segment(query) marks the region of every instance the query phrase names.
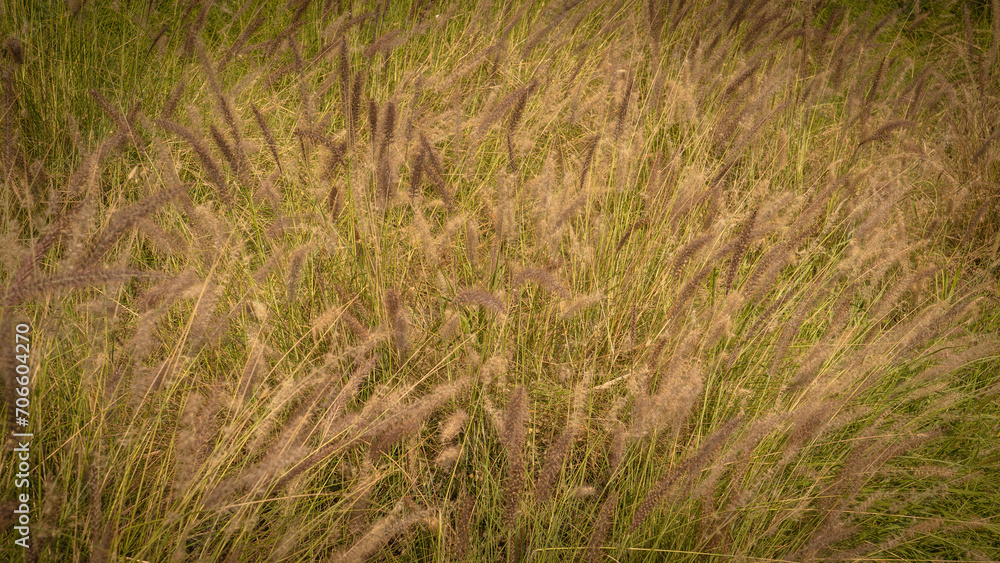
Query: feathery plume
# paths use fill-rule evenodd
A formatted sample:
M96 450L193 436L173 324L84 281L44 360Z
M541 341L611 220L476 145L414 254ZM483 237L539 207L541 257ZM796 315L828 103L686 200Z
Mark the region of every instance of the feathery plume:
M358 122L361 116L361 106L365 80L365 74L360 70L355 73L350 91L350 102L348 120L349 118L349 139L356 139L357 136Z
M471 377L467 376L455 381L442 383L426 395L405 405L401 405L393 416L384 422L361 434L360 439L372 439L372 452L381 453L387 451L389 447L416 430L431 414L452 398L467 385L471 382Z
M356 395L365 381L369 379L377 363L377 357L373 355L355 362L355 368L342 388L338 391L336 396L327 409L327 418L332 421L342 416L347 406Z
M350 67L350 63L348 51L347 39L345 35L340 41L339 56L339 63L338 67L341 90L341 101L344 114L348 123L354 123L354 119L351 114L352 109L351 82L352 75ZM349 128L349 139L353 147L353 131Z
M23 50L21 42L15 37L9 37L3 44L3 53L11 59L16 65L20 65L24 63Z
M410 188L409 192L411 204L415 204L420 191L424 170L425 155L422 148L417 150L410 166Z
M476 131L476 135L477 143L488 130L507 113L511 112L506 127L509 132L513 131L520 119L524 109L527 98L536 86L537 82L532 80L532 82L509 93L492 107L490 112L484 116Z
M225 289L225 284L209 279L205 283L191 316L187 332L187 339L188 354L192 357L196 356L211 338L213 340L221 336L225 329L222 323L214 322L216 309L221 299ZM208 333L211 326L211 334Z
M518 270L514 275L512 281L512 285L518 286L530 281L551 292L564 299L568 299L572 296L564 284L549 272L540 268L529 267Z
M234 155L233 151L228 142L215 125L214 124L209 126L211 135L214 142L228 163L231 170L238 174L241 172L241 166Z
M454 209L454 197L448 189L444 180L444 170L440 159L434 148L428 140L425 135L421 133L420 138L424 156L424 169L430 178L436 190L449 210Z
M29 280L41 263L42 259L71 225L85 223L93 212L92 202L89 198L84 202L76 205L71 211L61 214L54 219L43 234L33 242L33 246L29 254L23 258L21 266L9 284L9 288L21 287Z
M9 287L2 301L5 306L15 306L34 296L73 288L114 283L125 282L135 278L163 278L166 274L130 269L112 270L82 270L63 275L58 275L40 279L30 278L23 284Z
M546 451L544 463L535 483L536 497L538 503L546 503L551 496L561 469L575 439L578 429L575 424L568 424L553 444L551 444Z
M612 491L602 504L592 530L584 558L589 563L595 563L600 560L601 553L600 549L605 540L615 516L619 496L617 491Z
M597 291L588 295L584 295L570 301L563 301L560 305L560 320L565 320L573 317L578 313L595 305L603 300L606 295L601 291Z
M332 561L338 563L360 563L366 560L387 544L391 539L417 524L434 518L437 513L437 509L427 509L404 516L391 514L376 522L366 534L347 550L333 556Z
M236 55L240 55L248 39L267 21L266 15L260 15L248 26L241 32L237 39L224 54L218 65L220 73Z
M631 99L635 80L634 74L629 73L626 82L625 90L623 96L616 113L614 135L616 139L620 138L624 128L624 124Z
M269 369L265 356L266 346L255 334L247 334L249 346L248 359L242 371L237 387L235 398L239 403L244 404L248 402L257 386L266 375Z
M755 57L756 59L746 66L746 68L733 78L723 91L720 99L724 101L734 94L740 87L743 84L760 68L762 61Z
M264 135L269 149L274 159L280 173L284 174L278 154L276 142L271 130L256 104L251 101L250 104L251 108L259 127Z
M462 448L457 445L450 445L441 450L434 458L434 465L442 469L452 469L457 462L461 454Z
M972 158L972 162L979 162L985 154L991 143L999 137L1000 137L1000 127L997 127L995 131L984 141L980 147L974 154ZM1000 41L999 39L993 43L996 44L997 41Z
M519 502L525 476L525 465L523 455L523 449L526 435L527 407L527 390L522 384L516 388L511 394L504 417L501 441L505 448L508 462L505 483L505 495L507 499L505 514L506 521L514 528L517 516Z
M680 477L688 475L695 475L695 472L701 470L716 453L742 420L742 417L738 416L729 420L706 438L699 450L677 466L669 470L654 486L639 505L634 514L630 529L633 533L651 514L663 496Z
M725 287L727 293L730 291L740 264L745 256L751 242L754 225L759 211L759 206L754 208L750 216L744 224L737 240L730 263L726 279Z
M326 200L326 208L332 221L336 221L343 209L343 204L341 197L339 185L335 182L331 180L330 187Z
M369 134L371 138L373 157L375 156L375 149L376 145L375 143L378 124L378 103L373 99L368 102L367 118L368 117Z
M395 192L391 176L391 171L388 156L382 155L378 160L375 172L376 172L375 192L383 210L387 210L391 202Z
M913 122L906 120L893 120L879 127L873 132L858 143L857 148L859 148L869 143L876 141L883 141L888 139L891 132L896 130L908 128L914 126Z
M469 418L467 413L464 409L459 409L448 418L441 426L439 432L439 443L443 445L449 443L454 440L465 425Z
M110 219L108 225L97 238L90 250L80 261L80 265L97 263L126 230L135 225L137 221L145 217L170 201L184 190L186 186L173 186L175 187L158 191L153 193L125 209L115 213Z
M475 497L469 494L463 482L462 488L455 511L455 534L452 543L454 561L464 561L469 549L469 541L472 513L475 503Z
M516 99L507 122L506 127L508 134L513 134L522 117L528 97L533 93L537 86L537 80L533 80L532 82L518 90Z
M392 30L381 35L372 42L363 52L363 58L368 59L372 58L375 54L384 51L389 54L392 49L406 42L407 38L403 34L402 30Z
M579 187L580 191L583 192L585 188L586 177L593 163L596 150L600 137L597 133L588 138L585 144L584 155L585 155L581 169Z
M135 133L118 110L102 95L96 89L92 89L88 92L95 100L101 109L114 123L119 131L125 133L134 138Z
M456 294L455 303L462 305L477 305L489 310L491 310L498 314L506 314L506 306L502 300L494 294L482 289L463 289Z
M394 289L390 289L386 291L385 302L386 313L393 335L395 345L397 352L401 358L405 357L409 349L408 336L409 324L403 304L402 305L400 293Z
M389 146L393 138L395 128L396 112L395 103L391 100L387 103L381 123L382 129L380 143L378 153L378 157L384 157Z
M224 203L231 205L233 201L232 196L225 179L218 164L202 141L193 132L179 124L167 119L160 119L159 124L164 129L180 136L192 147L202 163L211 180L218 188Z
M867 130L867 121L870 114L873 103L886 67L887 57L883 57L873 77L871 85L862 103L862 106L858 118L861 127L862 137L868 137Z

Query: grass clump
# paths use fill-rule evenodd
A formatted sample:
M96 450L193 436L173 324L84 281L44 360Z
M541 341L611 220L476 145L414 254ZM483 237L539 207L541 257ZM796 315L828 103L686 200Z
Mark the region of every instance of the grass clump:
M14 325L31 324L33 538L28 560L396 561L925 560L998 560L996 478L1000 245L996 184L1000 174L997 4L866 14L842 3L780 4L685 2L432 5L421 2L127 4L123 5L12 6L1 30L0 131L3 141L0 267L6 432L15 432ZM0 503L17 498L12 476L0 485ZM14 546L10 525L0 539Z

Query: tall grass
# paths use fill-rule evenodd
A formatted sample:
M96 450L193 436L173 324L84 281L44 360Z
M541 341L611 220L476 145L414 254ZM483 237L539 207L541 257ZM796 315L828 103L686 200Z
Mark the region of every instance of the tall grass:
M639 4L586 1L542 5L481 2L473 9L416 2L136 3L121 5L7 6L2 58L2 326L6 432L13 432L13 324L32 325L32 547L23 557L41 561L332 561L998 560L997 419L1000 144L992 125L1000 121L997 2L983 9L954 3L887 15L829 3L676 2ZM14 455L4 454L2 549L13 554Z

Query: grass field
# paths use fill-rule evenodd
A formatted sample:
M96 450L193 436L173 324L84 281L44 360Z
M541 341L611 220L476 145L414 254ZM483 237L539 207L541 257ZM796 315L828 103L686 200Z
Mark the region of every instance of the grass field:
M5 447L0 463L0 560L69 562L184 561L1000 561L1000 55L1000 2L681 1L429 2L30 2L0 2L0 140L4 188L0 197L0 363L3 369Z

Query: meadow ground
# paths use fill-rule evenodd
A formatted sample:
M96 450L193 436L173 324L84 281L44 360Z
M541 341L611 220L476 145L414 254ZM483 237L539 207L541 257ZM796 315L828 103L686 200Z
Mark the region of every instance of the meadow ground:
M816 1L524 2L77 2L0 3L0 141L4 187L0 199L0 280L5 449L0 462L0 555L31 561L916 561L1000 559L1000 309L997 305L1000 273L1000 2L874 3Z

